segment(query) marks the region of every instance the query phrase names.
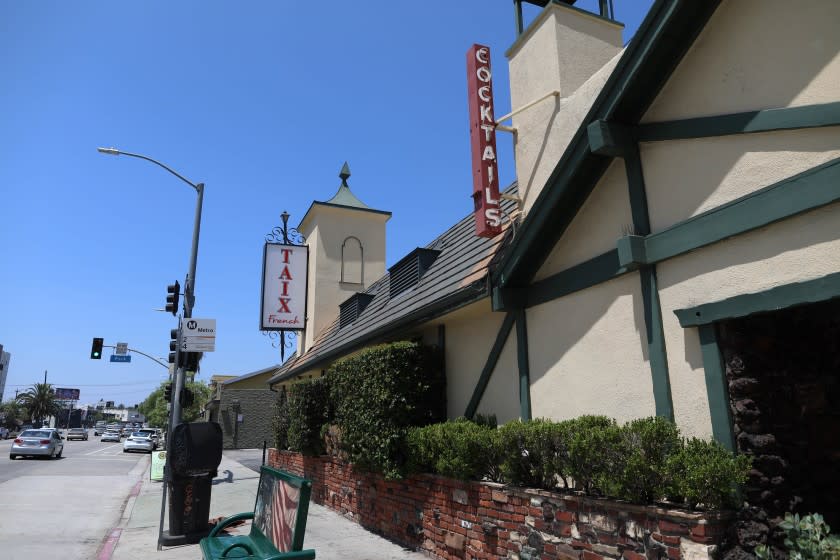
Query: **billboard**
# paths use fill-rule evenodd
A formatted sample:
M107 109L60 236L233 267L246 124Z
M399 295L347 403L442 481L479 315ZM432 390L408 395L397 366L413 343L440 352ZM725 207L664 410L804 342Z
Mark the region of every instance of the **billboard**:
M55 388L55 395L58 400L79 400L80 393L79 389L65 388Z

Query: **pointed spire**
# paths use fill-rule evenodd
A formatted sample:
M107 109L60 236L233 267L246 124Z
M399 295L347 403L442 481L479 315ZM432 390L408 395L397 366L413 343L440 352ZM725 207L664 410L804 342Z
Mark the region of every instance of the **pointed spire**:
M347 180L351 175L350 169L348 163L345 161L338 176L342 179L342 185L347 187Z
M340 171L339 176L342 181L336 194L326 203L364 209L370 209L367 205L360 201L352 192L347 184L347 180L351 175L350 169L348 163L345 161Z

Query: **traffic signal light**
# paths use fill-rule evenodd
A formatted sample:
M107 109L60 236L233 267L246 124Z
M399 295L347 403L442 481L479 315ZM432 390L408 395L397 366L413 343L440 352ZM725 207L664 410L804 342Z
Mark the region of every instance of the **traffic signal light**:
M168 355L168 362L171 364L175 364L177 368L180 364L176 362L178 362L179 352L179 339L180 329L171 329L170 334L170 340L169 347L170 351Z
M203 355L203 352L182 352L180 359L180 364L186 371L193 372L198 372L199 363Z
M191 390L187 388L183 388L181 392L180 399L179 399L181 406L185 408L191 406L194 402L194 394Z
M90 359L101 359L104 340L103 338L93 338L92 346L91 348Z
M171 402L172 398L172 383L169 383L165 385L164 390L164 397L167 402Z
M165 310L172 313L174 317L177 313L180 294L180 283L176 280L174 284L167 286L167 293Z

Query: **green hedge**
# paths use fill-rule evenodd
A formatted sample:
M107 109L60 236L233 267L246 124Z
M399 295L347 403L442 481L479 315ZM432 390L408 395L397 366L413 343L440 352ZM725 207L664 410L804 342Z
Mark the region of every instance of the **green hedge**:
M696 439L682 440L674 423L658 417L638 419L619 427L613 419L602 416L584 416L560 422L541 419L527 422L513 421L495 429L462 419L412 430L408 438L410 453L417 458L417 466L442 475L464 479L490 479L525 486L554 490L559 486L580 490L588 495L605 496L645 504L666 498L691 508L719 509L734 504L737 485L743 483L750 468L750 459L729 452L718 443Z
M289 449L308 455L319 455L324 453L324 446L321 434L322 426L329 422L329 394L328 381L325 377L299 382L289 386L286 406L288 418L287 440Z
M398 342L367 349L354 356L335 363L327 372L330 388L330 398L335 411L335 423L341 427L341 442L351 462L360 469L383 474L387 478L397 478L402 476L409 462L405 448L405 436L410 426L421 426L442 421L446 415L445 379L437 349L412 342Z

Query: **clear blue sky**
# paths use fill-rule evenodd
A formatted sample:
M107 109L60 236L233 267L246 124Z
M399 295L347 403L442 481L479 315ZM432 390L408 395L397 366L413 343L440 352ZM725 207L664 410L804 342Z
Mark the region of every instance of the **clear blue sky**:
M288 210L295 227L313 200L327 200L336 193L342 162L349 161L351 190L370 207L394 212L387 228L387 265L425 244L472 210L465 54L473 42L491 46L497 117L510 111L505 51L516 38L512 0L460 0L455 2L223 1L65 2L0 2L0 288L0 342L12 356L3 400L45 378L58 387L80 388L82 404L111 399L129 406L139 403L168 376L166 369L137 354L131 364L109 363L110 349L100 362L88 359L92 337L104 337L106 345L121 342L165 360L174 316L153 310L164 306L167 284L183 280L188 267L195 201L194 190L160 168L142 160L98 154L96 146L112 146L158 159L194 182L206 183L196 282L195 317L217 319L216 352L204 354L199 381L213 374L244 374L279 363L279 352L258 329L263 238ZM625 43L636 30L652 0L615 0L617 18L626 24ZM499 148L502 185L515 180L511 141L500 133ZM577 7L596 9L596 0L579 0ZM526 5L526 21L538 11Z

